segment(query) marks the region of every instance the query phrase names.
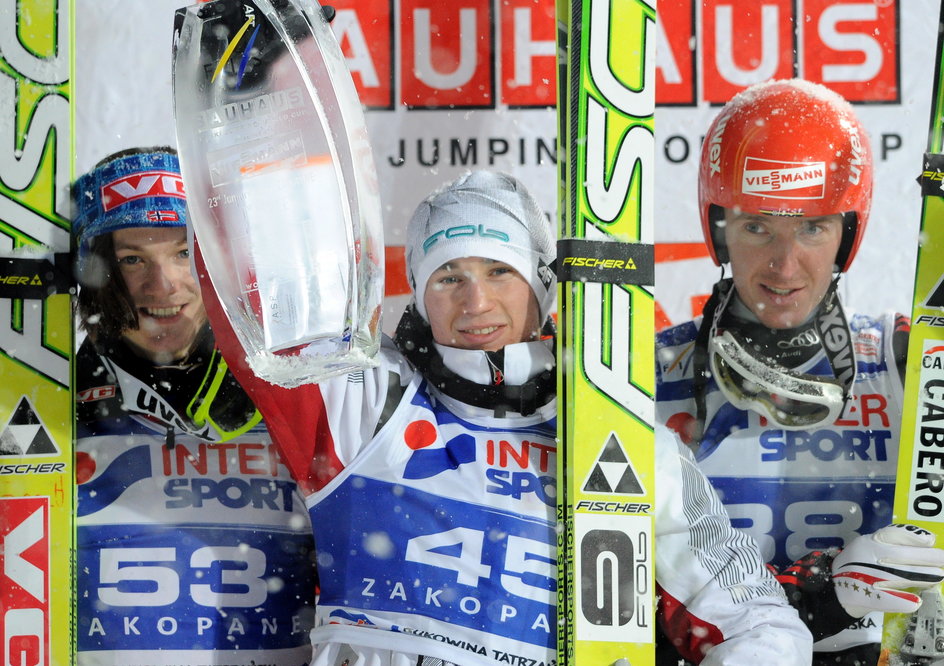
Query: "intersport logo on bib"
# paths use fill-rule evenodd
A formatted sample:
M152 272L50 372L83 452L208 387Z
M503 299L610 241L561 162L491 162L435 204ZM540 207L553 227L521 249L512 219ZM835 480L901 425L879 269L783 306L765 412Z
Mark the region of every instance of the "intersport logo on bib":
M820 199L824 197L826 167L824 162L801 163L746 157L742 179L742 192L747 195L756 196L774 196L785 199Z

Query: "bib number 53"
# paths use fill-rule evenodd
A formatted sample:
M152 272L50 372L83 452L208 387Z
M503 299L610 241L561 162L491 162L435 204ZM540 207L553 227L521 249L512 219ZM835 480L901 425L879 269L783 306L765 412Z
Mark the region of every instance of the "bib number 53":
M98 597L103 603L113 606L167 606L177 601L183 591L197 604L209 607L257 607L266 601L268 591L265 579L266 565L266 554L258 549L235 547L201 547L190 554L188 567L201 582L183 583L177 565L177 549L173 547L152 548L105 548L100 551L100 564ZM218 577L212 574L218 570Z

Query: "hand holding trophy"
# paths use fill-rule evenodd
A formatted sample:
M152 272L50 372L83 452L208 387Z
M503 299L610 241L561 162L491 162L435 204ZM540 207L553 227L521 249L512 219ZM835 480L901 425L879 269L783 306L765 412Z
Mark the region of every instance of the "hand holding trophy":
M215 0L178 10L175 23L174 98L181 167L189 198L190 218L213 285L257 376L284 387L312 382L369 365L379 346L383 275L382 221L376 178L363 113L339 46L317 4L288 0L272 4L267 0Z

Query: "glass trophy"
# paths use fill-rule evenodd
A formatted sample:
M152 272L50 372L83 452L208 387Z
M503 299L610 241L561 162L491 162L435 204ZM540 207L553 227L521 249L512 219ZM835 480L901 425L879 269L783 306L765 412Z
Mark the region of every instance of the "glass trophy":
M315 381L371 365L379 348L383 279L382 221L377 181L362 109L338 44L314 0L212 0L176 11L173 74L176 130L191 223L213 286L256 375L284 387Z

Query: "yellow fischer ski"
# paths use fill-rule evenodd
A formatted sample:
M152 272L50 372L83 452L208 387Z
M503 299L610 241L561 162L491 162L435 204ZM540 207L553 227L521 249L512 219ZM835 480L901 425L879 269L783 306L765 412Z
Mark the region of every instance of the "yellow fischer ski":
M901 435L894 507L894 521L914 524L936 534L938 547L944 546L944 160L942 136L944 132L944 33L939 33L935 63L928 147L919 181L923 198L920 239L917 256L911 327L908 350ZM938 586L923 592L921 608L914 614L887 614L883 639L883 663L901 666L937 663L944 658L944 598ZM944 22L944 5L940 17Z
M653 244L655 64L655 2L639 0L558 0L559 42L559 123L560 229L558 246L559 308L558 362L559 438L558 518L560 525L558 571L558 663L562 665L654 664L654 351Z
M70 77L70 0L22 0L0 7L0 145L0 662L5 665L60 666L73 663L73 559L74 537L72 352L73 334L69 288L71 280L69 209L71 149Z

